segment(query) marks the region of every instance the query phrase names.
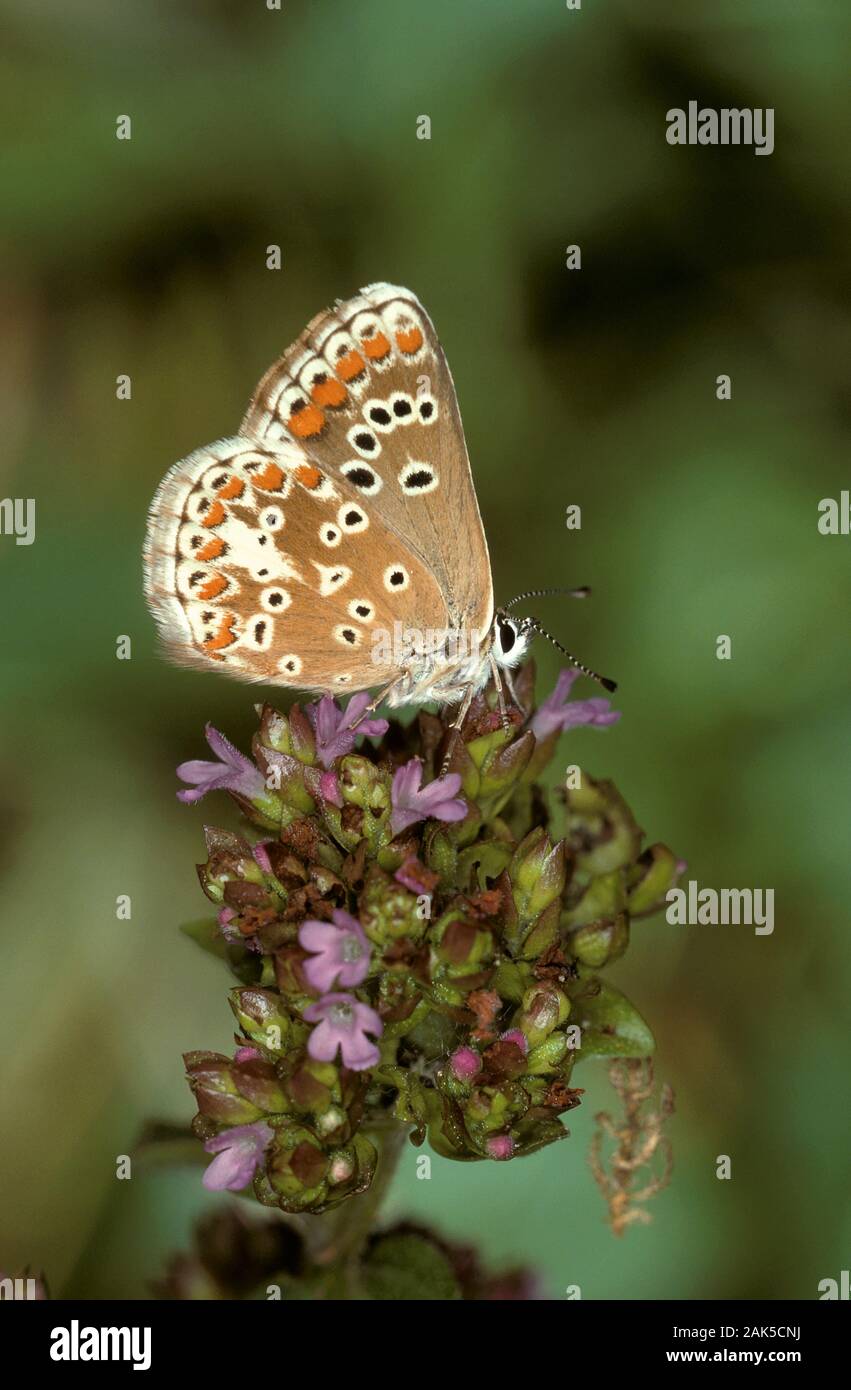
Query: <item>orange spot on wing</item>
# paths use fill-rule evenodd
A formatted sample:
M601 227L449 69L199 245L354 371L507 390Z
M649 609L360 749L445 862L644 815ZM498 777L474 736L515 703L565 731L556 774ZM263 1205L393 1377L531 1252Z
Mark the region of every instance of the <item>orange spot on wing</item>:
M329 378L313 387L311 394L316 405L320 407L332 408L339 407L347 398L348 392L341 382Z
M223 575L214 575L196 592L200 599L206 601L213 599L221 595L228 588L228 581Z
M362 374L365 369L365 364L360 354L356 350L351 350L338 360L336 367L337 374L342 380L347 382Z
M383 333L378 333L370 338L365 338L361 340L361 345L367 357L371 359L380 359L386 356L390 351L391 345L387 337Z
M222 618L218 631L203 643L205 650L214 655L223 649L233 644L238 639L235 630L236 618L235 614L225 614Z
M219 557L223 553L225 546L224 542L221 538L213 537L208 543L196 552L196 558L201 561L209 561Z
M325 415L314 405L307 405L303 408L289 417L287 426L291 433L298 438L311 437L321 432L325 424Z
M295 469L295 479L306 488L310 490L317 488L322 480L322 474L318 469L310 465L301 465Z
M204 515L201 525L206 528L214 528L222 523L226 518L227 514L226 509L220 500L214 500Z
M396 335L396 341L399 348L402 352L409 355L417 352L422 345L423 341L423 336L420 330L415 325L409 329L400 331Z
M224 485L216 491L216 496L221 499L230 500L241 497L244 491L245 485L244 481L235 475L232 475Z
M285 476L284 472L275 462L269 461L261 471L252 476L252 482L255 487L267 491L277 491L281 489Z

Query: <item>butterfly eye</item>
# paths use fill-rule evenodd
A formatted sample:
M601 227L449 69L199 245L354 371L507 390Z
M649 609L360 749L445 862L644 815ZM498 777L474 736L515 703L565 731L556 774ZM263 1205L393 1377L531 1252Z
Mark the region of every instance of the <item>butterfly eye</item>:
M516 645L517 639L517 631L513 623L500 619L498 621L497 632L499 645L501 654L506 655L510 653Z
M332 548L338 546L342 538L342 533L338 527L330 523L325 523L320 528L319 533L320 539L324 545Z
M360 632L353 627L343 624L334 628L333 635L336 640L343 645L354 648L360 645L362 636Z
M349 603L347 610L350 616L357 621L367 622L373 619L375 615L375 611L374 606L367 601L362 599L356 599Z
M261 515L261 521L264 527L271 531L276 531L281 529L284 524L284 515L281 509L277 507L272 507L264 510Z

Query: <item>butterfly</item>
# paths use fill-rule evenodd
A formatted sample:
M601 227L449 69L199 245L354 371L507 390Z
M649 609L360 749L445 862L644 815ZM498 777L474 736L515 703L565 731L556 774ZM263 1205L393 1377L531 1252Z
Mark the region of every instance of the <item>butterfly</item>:
M452 377L432 323L418 298L408 289L378 282L317 316L262 378L236 435L199 449L170 469L151 504L144 554L146 595L168 654L180 664L225 672L240 679L330 695L378 688L372 705L459 701L458 727L475 695L493 678L505 717L501 675L514 697L510 671L522 659L535 630L554 641L533 618L516 618L507 611L528 593L495 611L490 563ZM574 665L606 686L616 687L565 653Z

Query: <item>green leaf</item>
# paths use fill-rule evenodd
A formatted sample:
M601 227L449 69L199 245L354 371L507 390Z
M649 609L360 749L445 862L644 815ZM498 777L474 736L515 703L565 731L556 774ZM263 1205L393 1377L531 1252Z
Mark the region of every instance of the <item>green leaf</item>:
M377 1300L400 1300L419 1301L456 1300L462 1297L453 1270L445 1254L427 1238L419 1234L406 1233L381 1236L371 1247L361 1269L363 1285L368 1297Z
M212 955L227 965L235 977L243 983L255 983L259 974L258 959L239 945L230 945L220 933L216 918L195 919L180 926L180 931L208 954Z
M570 1021L581 1026L581 1058L591 1055L626 1057L647 1057L655 1051L655 1041L648 1025L633 1004L615 987L592 976L584 978L586 984L596 978L601 987L598 994L574 999L574 1007Z

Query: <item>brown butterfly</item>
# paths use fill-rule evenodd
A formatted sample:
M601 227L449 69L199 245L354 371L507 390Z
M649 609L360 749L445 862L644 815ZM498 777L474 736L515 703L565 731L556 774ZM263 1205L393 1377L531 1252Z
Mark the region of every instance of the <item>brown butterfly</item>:
M377 283L318 316L261 380L237 435L198 450L171 469L152 500L144 557L146 595L169 653L178 663L223 671L241 679L330 694L378 688L372 705L460 701L459 726L474 694L493 677L504 713L501 672L512 692L510 669L523 656L534 630L545 634L536 619L510 617L507 609L529 593L494 613L490 563L452 378L431 321L412 291ZM611 683L566 654L574 665L613 690Z

